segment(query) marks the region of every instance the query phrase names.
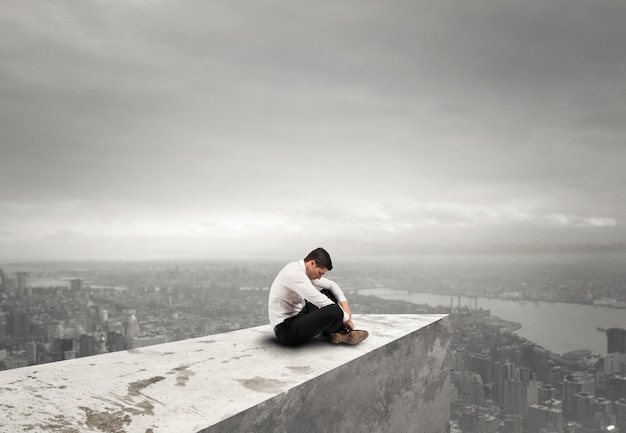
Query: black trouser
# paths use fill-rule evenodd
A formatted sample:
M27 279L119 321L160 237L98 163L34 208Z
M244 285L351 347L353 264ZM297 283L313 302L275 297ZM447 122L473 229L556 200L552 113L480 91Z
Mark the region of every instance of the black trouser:
M332 300L334 304L319 308L307 301L304 307L296 316L286 319L275 327L274 330L277 340L282 344L289 345L297 345L305 342L311 339L320 333L342 332L345 328L343 324L343 311L339 306L336 299L329 290L325 289L321 291Z

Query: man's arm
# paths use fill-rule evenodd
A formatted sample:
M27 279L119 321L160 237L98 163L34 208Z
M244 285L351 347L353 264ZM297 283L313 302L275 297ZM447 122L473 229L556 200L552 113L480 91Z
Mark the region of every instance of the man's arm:
M345 301L347 301L346 297L339 285L335 282L325 277L321 277L320 279L312 281L313 285L321 289L327 289L331 291L335 298L340 304Z
M319 279L312 282L316 287L325 289L329 289L333 294L344 312L344 325L351 329L354 329L354 324L352 320L352 313L349 307L347 299L340 287L337 283L325 277Z
M340 302L341 307L346 314L348 315L349 319L346 321L344 321L344 325L346 326L350 329L354 329L354 324L352 320L352 314L347 301L344 301Z

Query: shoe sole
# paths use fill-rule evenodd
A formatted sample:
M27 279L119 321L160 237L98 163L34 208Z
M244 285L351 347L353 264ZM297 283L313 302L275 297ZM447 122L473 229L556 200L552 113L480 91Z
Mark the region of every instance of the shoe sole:
M334 344L345 344L354 345L366 339L369 335L367 331L361 330L353 330L347 333L330 333L330 342Z

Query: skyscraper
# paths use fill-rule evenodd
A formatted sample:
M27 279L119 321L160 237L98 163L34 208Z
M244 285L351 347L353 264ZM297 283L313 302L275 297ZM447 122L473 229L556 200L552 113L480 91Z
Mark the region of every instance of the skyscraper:
M590 420L593 415L593 406L594 396L587 392L583 391L574 395L574 408L573 419L578 422L582 424L589 424Z
M22 295L25 294L27 283L27 273L25 272L17 272L16 277L17 275L17 288L18 292Z
M19 310L13 310L9 312L7 320L7 334L19 338L25 338L30 335L31 329L31 317L27 312Z
M616 353L626 353L626 329L616 328L610 328L606 330L607 340L607 354Z
M576 420L576 402L575 395L584 392L592 396L595 394L595 377L593 374L578 372L567 376L563 382L563 414L566 420Z
M545 405L547 401L555 399L557 396L556 388L549 384L540 384L538 387L538 405Z

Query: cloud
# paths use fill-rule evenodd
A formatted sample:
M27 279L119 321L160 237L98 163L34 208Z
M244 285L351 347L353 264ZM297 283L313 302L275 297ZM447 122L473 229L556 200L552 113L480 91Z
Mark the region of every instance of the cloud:
M435 2L218 3L149 1L32 3L13 0L2 5L0 35L0 147L0 227L14 239L5 249L34 255L42 238L51 255L70 248L61 241L65 236L77 254L114 254L132 243L133 254L158 252L216 254L229 244L232 251L286 250L321 240L347 252L385 246L385 250L418 250L423 246L504 242L602 242L623 240L625 131L622 121L625 103L623 43L626 6L611 1L497 2L486 0L464 4L447 0Z

